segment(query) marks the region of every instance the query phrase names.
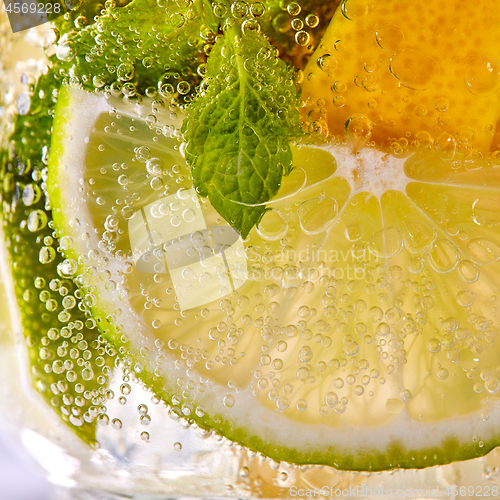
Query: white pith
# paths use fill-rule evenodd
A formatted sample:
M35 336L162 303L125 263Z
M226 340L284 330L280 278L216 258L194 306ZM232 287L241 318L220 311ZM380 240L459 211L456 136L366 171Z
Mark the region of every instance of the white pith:
M383 193L390 190L396 190L405 193L407 184L412 181L405 175L403 165L408 158L399 158L373 148L364 148L353 154L351 146L324 146L320 149L324 149L333 155L337 163L337 169L335 174L346 179L349 183L351 187L351 196L361 192L368 192L380 199Z
M405 450L417 452L425 449L440 448L440 443L452 438L465 445L475 441L489 442L500 434L500 404L493 403L470 415L434 422L420 422L412 418L404 411L395 416L388 425L373 427L368 426L335 428L325 425L294 421L286 418L280 413L257 404L257 400L251 393L251 387L236 390L213 383L210 390L195 395L196 404L202 404L208 415L224 415L235 428L245 429L246 435L254 435L278 447L291 447L305 453L322 452L348 455L374 451L384 452L390 443L399 443ZM351 196L357 193L367 191L380 198L387 190L397 190L405 193L409 180L404 173L402 166L405 159L395 158L371 148L363 149L355 157L347 147L327 148L336 159L337 165L336 175L347 179L351 187ZM60 189L64 196L65 209L68 219L79 219L81 229L91 236L86 242L75 238L75 249L77 254L86 255L90 249L98 247L98 239L91 224L92 219L84 199L77 195L85 170L84 160L86 148L85 139L69 143L61 158L51 160L52 175L57 175ZM83 139L90 136L93 126L100 114L109 112L109 104L105 98L74 90L71 97L70 113L73 119L66 126L65 133L68 137ZM138 353L142 347L146 347L152 352L158 352L153 333L135 312L125 307L116 294L106 293L102 288L99 309L109 311L120 307L123 311L121 322L127 326L127 336ZM200 377L195 371L177 367L173 356L164 348L165 361L161 369L165 387L175 392L177 378L183 377L200 382ZM236 400L232 408L225 407L222 400L226 394L233 394ZM107 269L118 278L119 263L111 258ZM489 419L485 420L479 416L484 411L488 411ZM362 172L361 180L357 180L355 172ZM66 227L67 234L71 234L72 228Z

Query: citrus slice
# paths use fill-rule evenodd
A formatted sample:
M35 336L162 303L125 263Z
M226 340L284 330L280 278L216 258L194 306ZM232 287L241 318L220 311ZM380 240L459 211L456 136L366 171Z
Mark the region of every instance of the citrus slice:
M498 161L476 159L473 166L460 153L449 159L424 151L402 159L367 147L353 156L350 146L295 146L293 170L257 228L243 242L204 199L197 199L177 135L182 116L171 115L157 101L129 104L65 87L58 98L49 162L48 192L68 276L72 276L84 294L81 307L88 310L104 335L118 346L124 363L178 414L274 459L298 463L328 464L343 469L376 470L400 467L422 467L482 455L500 442L500 394L497 310L500 257Z
M439 0L430 5L425 1L403 2L392 0L385 2L371 2L364 0L345 0L335 14L320 44L304 71L303 93L309 120L319 126L326 127L332 136L343 136L344 126L353 115L364 117L372 128L370 139L383 147L390 147L396 153L410 144L435 146L441 150L451 152L460 148L476 148L486 152L490 146L500 114L500 47L497 34L500 27L500 13L488 0L465 4L456 0Z

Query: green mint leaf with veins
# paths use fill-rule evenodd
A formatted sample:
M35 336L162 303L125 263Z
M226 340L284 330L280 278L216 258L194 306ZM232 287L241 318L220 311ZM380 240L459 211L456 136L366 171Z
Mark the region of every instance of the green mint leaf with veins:
M201 0L181 2L167 1L162 9L156 0L134 0L125 6L119 7L111 5L103 12L95 23L82 30L67 33L59 42L56 54L65 70L68 81L72 86L79 86L90 91L107 88L116 95L122 94L126 96L145 95L153 96L158 92L165 97L178 94L180 101L185 102L189 100L200 80L197 69L201 62L200 56L203 40L200 33L204 22L204 6Z
M191 166L195 187L201 196L208 197L215 209L245 238L262 217L266 210L265 204L275 196L281 184L282 177L291 171L292 157L289 141L291 136L299 134L300 120L293 71L276 54L275 50L264 35L249 30L241 35L236 26L227 29L214 45L208 59L206 77L200 87L198 95L188 108L188 115L183 125L186 159Z

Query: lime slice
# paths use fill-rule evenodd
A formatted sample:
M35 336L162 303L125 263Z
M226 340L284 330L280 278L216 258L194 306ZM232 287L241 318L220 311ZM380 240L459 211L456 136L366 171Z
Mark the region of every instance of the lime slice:
M157 100L133 105L65 87L58 98L49 162L48 194L67 269L83 292L82 307L88 308L103 334L118 346L120 354L140 379L184 417L277 460L332 465L341 469L376 470L400 467L423 467L482 455L497 445L500 432L500 393L497 313L500 240L498 225L499 162L476 161L473 173L457 154L452 161L427 152L399 159L366 147L354 156L345 146L294 147L294 172L287 179L258 227L243 242L206 201L197 198L181 153L178 129L182 119Z
M84 311L77 307L80 292L65 272L66 268L55 238L50 210L44 194L47 168L46 153L50 142L53 102L43 98L52 95L58 84L54 74L50 73L39 78L31 101L32 111L30 115L18 115L8 148L0 151L0 168L2 172L2 249L0 253L0 267L3 281L7 290L9 312L2 311L2 321L9 330L7 337L19 347L19 364L23 369L21 381L23 394L37 402L38 395L33 393L32 388L43 398L46 407L51 409L83 440L90 445L95 445L96 436L97 404L107 399L105 389L112 371L113 353L91 321L87 323ZM12 320L12 328L8 324L9 315Z

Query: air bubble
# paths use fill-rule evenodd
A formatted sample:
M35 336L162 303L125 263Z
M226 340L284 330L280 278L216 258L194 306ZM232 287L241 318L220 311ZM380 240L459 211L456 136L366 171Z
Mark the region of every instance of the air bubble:
M364 388L362 386L358 385L356 385L353 390L354 394L358 396L359 396L363 395L364 391Z
M442 273L448 273L456 267L460 259L460 255L456 247L450 240L440 239L435 242L433 250L430 255L429 262L436 271Z
M191 85L186 81L182 81L177 84L177 92L181 95L186 95L190 92L191 88Z
M330 54L326 53L319 57L316 62L317 62L318 67L324 72L328 74L329 74L334 71L338 67L338 63L335 57Z
M299 3L295 2L292 2L287 5L287 11L290 16L297 16L299 15L301 11L301 7Z
M401 397L403 401L408 401L412 398L412 394L410 390L406 389L405 389L401 391Z
M371 239L368 247L371 253L377 257L387 258L397 255L403 248L403 240L400 231L395 227L388 227L376 233Z
M140 420L140 424L144 426L146 426L150 424L151 422L151 417L148 415L141 415Z
M347 138L353 143L355 148L359 148L365 145L369 140L371 136L373 125L370 119L364 115L360 114L354 114L344 123L344 131Z
M227 7L222 3L214 3L212 9L214 13L215 16L219 18L223 18L226 16L227 12Z
M390 61L389 68L390 72L406 87L416 90L424 90L430 87L433 83L435 78L438 74L438 66L436 61L432 58L420 52L413 50L403 50L392 57Z
M395 51L399 49L405 41L405 37L402 31L398 26L391 24L384 24L377 30L376 35L376 40L378 44L382 49L390 51Z
M131 392L131 387L129 384L125 383L120 386L120 390L123 395L129 395Z
M280 397L276 402L277 409L281 411L283 411L287 409L290 404L290 401L285 397Z
M251 15L256 18L260 18L264 15L266 11L266 7L263 3L259 2L256 2L251 4L250 9Z
M298 411L305 411L307 408L307 404L306 400L302 399L298 399L296 403L296 407Z
M476 54L465 59L463 70L463 76L466 87L472 94L480 96L487 96L495 94L500 88L500 63L495 59L484 54Z
M457 268L459 274L463 280L469 283L472 283L478 280L479 274L479 270L475 264L467 260L465 260L460 262Z
M491 394L496 394L500 389L500 383L498 379L493 376L487 380L484 385L485 385L486 390Z
M114 419L113 419L111 423L112 427L118 430L122 428L122 421L120 419L116 418Z
M64 278L68 278L73 277L76 273L78 268L77 264L74 260L70 259L65 259L65 260L57 265L57 271L60 276Z
M368 7L368 3L363 1L349 0L342 0L341 6L341 11L345 18L349 20L355 20L362 17L367 13Z
M362 226L357 224L352 224L354 225L347 226L345 230L345 235L348 240L353 242L359 240L363 235L364 231Z
M40 250L39 255L39 259L40 263L45 264L47 264L51 262L55 259L56 255L56 251L53 247L49 246L50 247L42 247Z
M346 104L346 100L345 97L341 96L336 96L333 100L333 105L338 108L342 107Z
M472 261L480 265L484 265L492 263L500 258L500 246L495 242L489 239L485 238L478 238L471 240L468 244L468 249L470 253Z
M408 261L408 268L409 272L416 274L420 273L423 269L423 262L420 258L416 257L413 258Z
M329 407L334 408L335 406L338 402L338 398L337 394L333 392L329 392L325 397L325 402Z
M310 347L306 345L301 348L298 354L298 359L302 362L306 363L310 361L311 360L313 356L312 351Z
M318 16L314 14L308 14L305 20L308 27L312 28L316 28L319 24L320 20Z
M235 399L233 395L229 394L223 398L223 403L227 408L231 408L233 407L235 403Z
M151 153L150 149L146 146L140 146L142 147L137 147L135 150L135 156L138 161L144 163L151 157Z
M427 346L429 351L433 353L438 353L441 347L441 344L439 340L435 338L429 340Z
M41 210L33 210L29 215L27 221L27 227L30 232L36 232L46 227L48 220L47 214Z
M299 380L301 381L305 381L309 379L310 375L310 370L306 367L300 367L297 371L296 375Z
M41 196L41 190L39 186L35 184L29 184L24 187L22 194L22 199L25 206L30 206L36 203L40 200Z
M301 46L304 46L308 44L310 40L310 34L305 31L301 30L296 33L295 38L296 43Z
M347 407L340 402L335 405L334 410L337 414L341 414L345 412Z
M435 229L427 223L417 222L410 222L404 228L404 242L407 249L413 253L422 253L430 250L437 237L437 233Z
M467 290L463 290L457 293L457 299L460 305L464 307L470 306L474 303L475 297L474 293L471 291Z
M118 177L118 182L121 186L125 186L129 183L129 179L127 175L123 174Z
M294 19L292 19L292 29L296 31L300 31L304 26L304 21L303 21L297 17Z
M359 344L358 344L355 342L354 342L344 346L344 351L348 356L352 356L356 355L359 349Z
M63 236L59 241L59 245L61 249L61 250L65 251L70 250L73 246L73 240L71 237L67 236Z
M449 101L446 98L442 97L440 98L438 98L435 102L435 108L440 112L444 112L448 109L449 105Z
M272 209L266 212L257 227L257 232L266 240L276 240L280 239L284 237L288 230L288 223L280 212L276 210Z
M118 66L117 71L118 72L116 72L118 80L125 82L129 81L133 79L135 74L135 69L133 65L129 63L123 63Z
M329 197L324 198L317 198L306 201L301 204L298 209L299 220L302 228L307 234L317 234L323 232L330 226L331 226L338 216L338 205L336 199Z

